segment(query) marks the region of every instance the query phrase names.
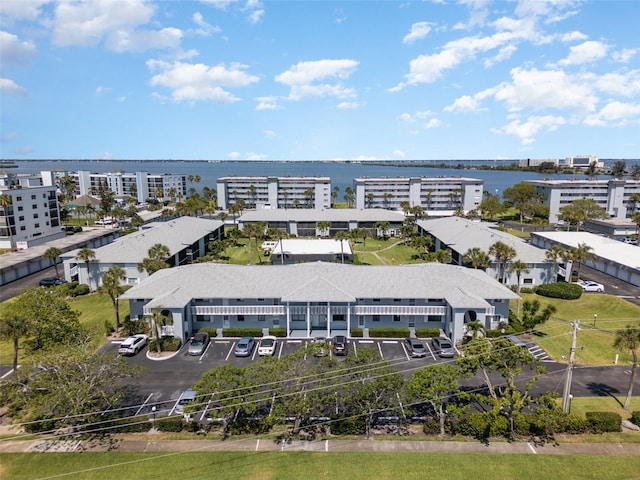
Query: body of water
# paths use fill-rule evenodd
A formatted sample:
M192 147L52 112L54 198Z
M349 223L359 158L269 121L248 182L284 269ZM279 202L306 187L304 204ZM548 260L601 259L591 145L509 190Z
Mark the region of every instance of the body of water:
M454 168L458 163L467 166L474 165L472 161L445 161L451 164L452 168L439 168L408 166L390 166L371 164L327 162L277 162L225 161L215 162L168 160L164 161L153 161L97 160L93 161L51 160L16 160L17 168L12 168L10 172L21 173L35 173L45 170L65 170L71 172L76 172L81 170L102 173L118 170L128 173L132 173L140 171L152 174L178 174L200 176L201 180L198 184L188 184L187 188L194 187L201 192L202 187L216 188L218 178L228 176L330 176L332 187L339 187L339 201L341 201L346 187L353 187L353 179L361 177L463 177L483 179L485 190L501 194L504 189L522 181L549 178L555 179L572 178L586 178L586 175L544 174L533 172L497 170L480 170L473 168ZM433 161L434 165L443 161ZM604 175L598 178L611 178Z

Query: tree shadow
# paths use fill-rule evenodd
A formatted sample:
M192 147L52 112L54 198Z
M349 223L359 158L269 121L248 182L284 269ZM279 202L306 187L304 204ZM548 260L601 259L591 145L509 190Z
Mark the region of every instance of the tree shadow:
M612 398L622 407L623 405L621 401L617 398L616 394L618 394L621 392L619 390L606 384L600 383L590 382L592 383L587 384L588 389L593 393L599 396L608 396Z

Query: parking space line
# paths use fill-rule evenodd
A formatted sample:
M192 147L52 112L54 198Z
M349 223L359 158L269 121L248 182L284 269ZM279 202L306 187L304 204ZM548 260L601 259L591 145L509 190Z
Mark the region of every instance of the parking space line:
M407 360L411 360L411 358L407 351L406 347L405 346L404 341L401 345L406 356Z
M382 351L381 344L382 343L377 343L377 344L381 358L384 359L384 355Z
M235 342L233 342L230 349L229 350L225 358L225 361L228 361L231 354L234 348L235 344Z
M212 341L211 343L210 341L205 350L200 357L198 361L200 363L202 362L207 352L211 346L212 345Z
M151 393L145 400L143 403L136 412L135 415L135 416L139 415L143 408L145 408L146 405L153 395L153 393Z
M259 451L260 441L260 439L257 439L256 444L256 446L255 451Z
M359 343L363 343L368 344L374 343L374 341L372 340L358 340Z
M428 349L430 354L434 361L436 361L436 358L431 348L430 347L429 342L423 342L427 349Z
M527 442L527 444L534 454L537 454L537 452L533 445L532 446L531 442Z
M399 342L396 340L383 340L382 343L389 344L396 344Z
M203 410L202 414L200 418L200 421L204 421L202 420L204 419L212 400L210 399L209 399L204 409Z

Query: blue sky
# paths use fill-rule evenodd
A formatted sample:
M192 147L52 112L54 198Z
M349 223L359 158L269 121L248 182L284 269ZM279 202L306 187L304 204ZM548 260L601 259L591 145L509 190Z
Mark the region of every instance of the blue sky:
M291 160L328 160L557 158L588 153L604 158L640 158L640 1L521 0L399 1L304 1L212 0L193 1L95 0L3 0L0 4L0 154L1 158Z

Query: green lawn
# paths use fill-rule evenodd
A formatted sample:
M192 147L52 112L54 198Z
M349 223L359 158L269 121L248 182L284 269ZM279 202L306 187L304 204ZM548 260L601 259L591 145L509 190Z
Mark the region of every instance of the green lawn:
M567 300L553 299L530 294L522 294L523 299L532 299L536 298L540 301L542 308L548 304L556 305L557 311L549 321L538 327L538 335L531 335L530 338L535 341L554 359L561 362L567 359L562 359L562 355L568 356L571 344L571 328L568 322L581 319L581 325L578 335L576 361L578 365L613 365L617 354L619 364L631 364L632 360L630 352L617 350L612 346L616 330L623 328L628 325L640 326L640 308L622 299L606 294L584 294L579 300ZM594 314L598 315L594 326Z
M576 397L571 400L571 412L585 417L586 412L602 411L606 411L618 413L624 419L630 419L632 411L640 411L640 396L632 396L630 408L627 410L622 409L626 396L626 390L613 397L608 395L589 397ZM640 442L640 435L635 435L637 438L637 442ZM561 405L561 399L558 399L558 400Z
M486 480L525 478L532 475L536 478L597 479L606 478L610 480L636 478L640 468L640 457L628 456L585 455L461 454L382 452L342 452L338 453L304 452L198 452L132 453L55 453L3 454L1 472L3 480L49 478L55 477L94 480L135 479L139 478L236 480L241 479L314 479L350 480L367 479L383 480L388 479L418 480L429 479L464 480Z

